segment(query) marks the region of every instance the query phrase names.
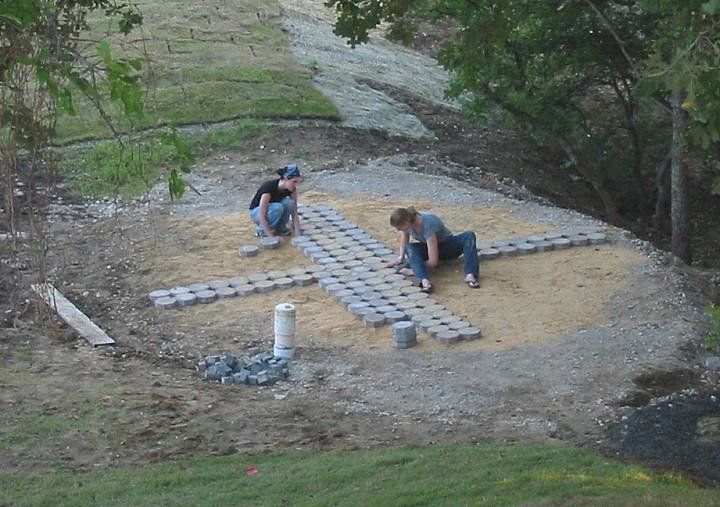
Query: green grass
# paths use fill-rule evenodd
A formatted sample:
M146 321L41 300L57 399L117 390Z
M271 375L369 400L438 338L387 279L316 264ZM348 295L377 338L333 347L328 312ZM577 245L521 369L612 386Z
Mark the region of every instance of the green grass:
M0 504L25 505L194 505L433 505L658 505L719 505L720 491L701 489L673 475L653 473L636 466L623 464L568 446L483 445L479 446L460 446L406 447L380 451L313 454L304 452L246 457L239 456L198 458L134 468L100 471L82 474L60 472L38 476L0 475ZM258 472L248 476L246 469L254 466Z
M177 154L172 146L158 142L151 134L132 144L132 148L122 146L116 141L97 141L86 149L68 148L59 151L59 166L75 194L92 197L118 195L125 197L131 197L143 194L164 178L166 169L177 164ZM261 121L251 120L239 120L179 134L197 158L216 152L246 149L250 143L262 144L261 139L272 135L271 129Z
M339 113L333 104L312 86L312 70L296 61L289 49L287 39L279 26L279 7L276 1L252 0L234 2L219 0L200 0L196 2L147 0L137 3L144 15L144 24L127 37L110 37L114 55L140 56L145 53L151 59L143 78L149 91L145 104L146 116L136 125L124 124L116 109L108 106L108 111L122 130L153 128L169 124L176 125L217 122L237 118L320 118L339 119ZM107 138L112 134L92 106L77 93L75 97L76 116L63 116L58 120L56 142L62 144L83 140ZM108 38L102 33L106 26L98 17L88 38Z

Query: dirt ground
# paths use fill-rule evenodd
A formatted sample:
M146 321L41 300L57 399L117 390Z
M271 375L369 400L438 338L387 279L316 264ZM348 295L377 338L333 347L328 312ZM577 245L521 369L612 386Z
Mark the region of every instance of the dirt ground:
M698 345L707 326L703 296L670 257L628 233L567 209L552 207L517 184L478 170L470 172L426 139L314 122L282 125L248 152L219 154L199 162L190 180L203 195L190 194L171 204L160 187L147 198L129 202L53 203L50 210L49 274L58 289L117 341L117 347L93 349L66 326L40 327L29 293L22 291L32 273L4 265L3 327L0 331L1 468L8 471L39 471L60 466L74 471L132 465L202 454L253 453L290 449L317 450L369 449L393 445L450 442L569 442L685 470L711 483L717 483L717 406L710 397L719 380L702 367ZM309 264L291 245L242 259L236 249L256 242L245 211L253 191L278 165L298 161L305 174L300 200L330 206L391 247L396 243L387 218L394 206L411 204L438 213L452 230L474 230L481 242L565 228L606 227L609 244L482 262L480 290L471 290L461 282L460 263L449 263L436 272L436 300L482 329L482 339L446 347L421 334L417 348L394 350L388 327L369 330L316 287L298 287L177 310L157 310L147 300L150 290ZM297 351L287 380L270 387L224 386L204 381L193 367L198 358L227 351L242 354L251 346L272 347L274 305L287 301L297 306ZM673 402L678 391L685 400L711 400L683 413L685 432L659 431L642 416ZM489 140L482 154L508 166L528 156L520 150L492 151L492 146L514 147L512 137ZM424 116L423 125L449 125L457 112L445 109L446 116ZM653 454L659 433L667 436L662 447L695 451ZM468 155L458 142L456 159Z

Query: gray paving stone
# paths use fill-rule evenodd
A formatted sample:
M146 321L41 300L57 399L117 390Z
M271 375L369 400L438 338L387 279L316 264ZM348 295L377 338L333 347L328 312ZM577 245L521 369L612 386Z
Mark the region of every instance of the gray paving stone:
M384 316L380 314L376 313L368 313L363 316L363 322L366 327L371 328L375 328L383 326L387 322Z
M324 289L325 291L328 295L333 296L338 293L338 292L346 289L347 288L345 284L339 283L335 283L337 284L333 284L327 285Z
M584 246L588 245L589 241L589 237L582 235L575 235L567 238L571 241L572 246Z
M342 277L351 275L351 271L345 268L339 268L332 271L331 272L332 276L337 278L339 279ZM351 278L352 279L355 277Z
M224 279L216 279L218 280L213 280L208 283L210 289L216 290L217 289L222 287L226 287L230 286L230 284L228 280Z
M403 309L403 310L411 319L417 315L424 315L426 314L424 309L422 308L417 307L413 308Z
M385 318L388 323L394 323L406 320L408 319L407 315L401 311L391 311L383 314Z
M471 323L465 320L461 319L450 323L448 323L448 327L453 330L460 330L464 328L471 327Z
M299 286L307 286L313 284L315 280L314 276L310 274L300 274L292 276L293 282Z
M448 330L437 332L434 336L439 343L448 345L458 343L462 340L461 339L460 334L456 331L449 329Z
M506 241L502 240L499 240L491 242L491 248L499 249L500 247L509 246L509 243Z
M235 277L228 278L228 282L230 286L235 287L245 285L249 283L249 281L246 277L239 276ZM204 287L206 288L201 288L198 290L206 290L210 287L208 286ZM193 291L195 291L194 288Z
M195 305L197 302L197 297L194 293L190 292L189 293L181 294L175 296L178 306L182 307Z
M377 308L378 307L385 306L389 304L387 300L381 297L377 297L372 299L366 300L369 304L369 305Z
M421 293L422 292L421 288L411 283L401 286L399 289L402 294L406 296L413 294Z
M518 251L518 248L514 246L506 245L508 246L501 246L496 249L500 252L501 257L502 256L512 256L517 255Z
M406 301L399 303L395 303L398 308L398 309L407 313L408 310L412 310L419 309L415 301L406 300Z
M370 302L371 301L381 299L385 300L384 299L381 294L375 291L371 290L371 291L364 292L361 294L358 295L360 296L362 300Z
M595 245L605 243L607 240L607 236L603 233L597 232L595 233L591 233L587 235L590 244Z
M211 287L206 283L198 282L199 283L194 283L187 286L190 292L196 293L202 290L207 290Z
M299 244L307 243L311 241L310 237L306 235L300 235L292 238L291 243L293 246L297 246Z
M444 324L451 328L451 324L457 322L461 321L461 317L457 316L458 315L450 314L452 315L447 315L440 318L441 325L442 324Z
M353 290L356 294L362 296L362 295L367 293L371 293L371 291L374 295L376 292L373 287L367 285L364 285L356 287Z
M535 245L537 252L541 252L550 251L554 249L554 247L551 241L543 240L542 241L538 241L533 243Z
M340 300L341 304L347 309L350 304L355 303L362 301L360 297L353 294L342 297Z
M290 288L295 285L294 279L289 277L281 277L283 278L278 278L274 280L276 287L280 289L286 289Z
M533 253L537 251L537 249L536 245L532 243L527 242L525 243L520 243L516 245L518 255L527 255Z
M240 285L235 287L238 296L244 297L249 295L255 293L255 285L253 284L246 284L244 285Z
M267 278L271 280L275 280L280 278L284 278L288 276L288 275L287 271L284 271L275 270L267 272Z
M402 294L398 289L393 288L388 290L380 291L378 292L384 297L388 299L399 296L403 295Z
M235 288L228 286L223 287L219 287L214 290L216 294L219 299L226 298L236 297L238 294Z
M388 298L389 303L397 306L398 305L407 302L408 300L407 296L401 295L397 296L395 296Z
M488 248L490 249L485 249L478 252L479 256L481 260L490 260L498 258L500 256L500 252L498 249L494 248Z
M267 273L255 273L248 275L248 281L253 284L262 281L268 280L268 276Z
M432 337L435 338L441 333L448 332L450 332L450 330L446 325L440 324L435 325L431 326L425 330L426 333Z
M551 240L552 245L553 243L553 248L556 250L566 249L572 246L571 241L566 238L561 238L556 238Z
M327 277L319 279L318 283L321 288L324 289L328 286L331 285L339 283L341 281L337 278L333 277Z
M453 315L452 312L446 309L441 309L443 310L438 310L432 311L431 315L436 319L440 319Z
M348 289L344 289L338 291L331 296L336 300L340 302L345 298L350 296L354 296L360 299L358 295L357 297L352 290Z
M347 306L347 310L352 314L354 315L358 315L358 311L369 308L371 306L366 302L355 302L357 303L352 303Z
M245 246L241 246L238 250L238 255L241 257L250 257L258 254L259 249L258 246L252 245L247 245Z
M190 288L182 286L177 286L179 287L174 287L169 290L171 296L175 296L180 294L184 294L190 292Z
M200 291L196 293L197 298L197 302L201 304L208 304L214 302L217 298L216 292L212 290L206 290L204 291Z
M276 285L274 280L262 280L254 283L255 287L255 291L259 293L267 293L275 289Z
M397 311L397 307L391 304L386 304L388 305L382 305L375 307L376 312L379 313L383 314L395 311Z
M168 309L177 306L177 301L175 297L171 296L167 296L165 297L160 297L154 300L153 304L156 308L163 309Z
M545 241L545 236L543 235L531 235L527 237L528 242L533 243L542 242L540 241Z
M439 320L438 319L430 318L431 319L419 320L421 321L415 323L421 327L419 328L423 331L427 333L430 328L435 327L441 325Z
M458 332L463 340L472 340L480 338L481 334L481 330L479 328L470 326L472 327L467 327L459 329Z
M158 290L155 290L149 293L149 297L151 301L152 302L153 302L158 299L163 298L170 297L171 295L170 291L162 289Z
M294 267L287 270L287 276L292 277L299 275L303 275L308 273L309 272L307 268L299 267Z
M562 233L558 232L549 232L545 234L544 235L545 240L550 241L552 242L553 240L562 238Z

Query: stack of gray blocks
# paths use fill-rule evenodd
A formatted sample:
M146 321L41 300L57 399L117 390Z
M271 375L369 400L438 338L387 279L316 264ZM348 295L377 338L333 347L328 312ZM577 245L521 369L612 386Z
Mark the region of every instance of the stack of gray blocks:
M481 331L469 322L455 315L419 289L412 281L385 264L395 256L393 251L327 206L299 205L304 235L292 238L292 244L314 263L307 268L292 268L286 271L273 271L202 283L150 292L150 300L158 308L182 307L229 297L245 297L255 293L265 293L278 288L309 285L315 282L330 296L339 302L370 329L405 321L412 323L415 330L422 330L444 345L480 338ZM600 244L607 240L606 235L596 228L582 228L514 238L477 245L479 258L485 260L579 246ZM397 348L408 348L416 343L409 339L395 339Z
M204 374L205 379L218 382L224 385L238 384L257 385L271 385L282 379L287 379L289 375L289 367L286 359L273 357L273 354L265 352L258 348L253 348L248 351L249 358L242 358L230 353L219 355L210 355L197 363L196 369Z

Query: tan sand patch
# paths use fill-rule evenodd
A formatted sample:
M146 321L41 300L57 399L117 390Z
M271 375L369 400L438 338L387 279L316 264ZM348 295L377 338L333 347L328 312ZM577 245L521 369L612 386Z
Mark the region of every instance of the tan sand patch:
M607 307L612 298L625 290L632 268L643 259L640 254L614 245L601 245L481 262L481 288L473 291L462 282L462 264L460 260L444 264L432 276L437 289L433 297L449 309L482 329L483 339L453 346L453 350L510 348L525 343L545 344L555 342L576 329L608 320ZM157 288L309 265L309 261L288 243L277 250L262 251L255 257L241 258L236 254L239 246L257 243L251 224L243 212L201 219L170 219L168 226L173 232L174 243L157 245L151 266L145 282ZM238 328L238 334L256 332L271 338L274 306L281 302L291 302L297 306L297 344L386 349L391 347L390 327L370 330L314 285L287 289L241 299L237 298L167 313L177 328ZM453 231L475 230L481 242L552 230L548 226L521 220L502 209L443 207L421 202L400 202L368 196L346 200L335 195L307 192L303 202L330 206L371 234L394 248L397 235L388 223L389 213L399 205L410 205L437 213ZM443 349L434 340L420 333L418 350Z

